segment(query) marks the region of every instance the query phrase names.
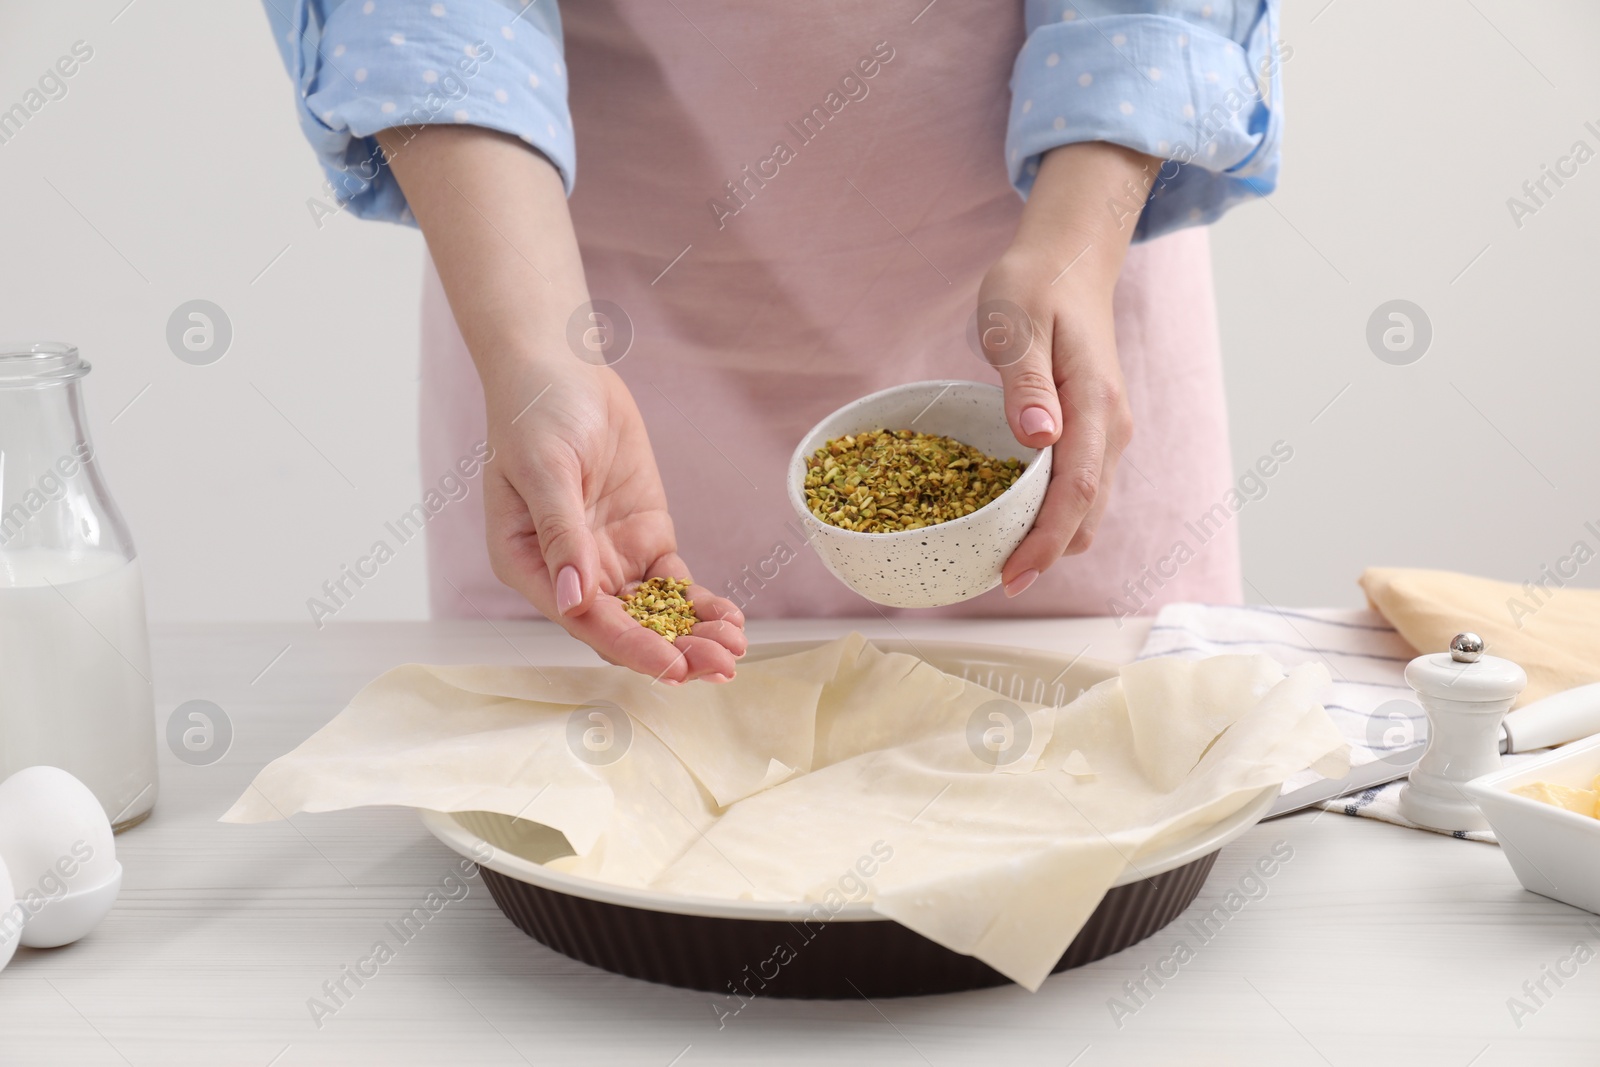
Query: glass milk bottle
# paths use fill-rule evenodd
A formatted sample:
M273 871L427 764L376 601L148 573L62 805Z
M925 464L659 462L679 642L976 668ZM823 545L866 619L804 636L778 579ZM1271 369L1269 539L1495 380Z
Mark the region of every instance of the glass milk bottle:
M142 581L130 534L102 479L89 436L80 382L91 368L69 344L0 345L0 778L37 763L61 767L82 780L94 793L118 831L142 822L152 810L157 790L153 698Z

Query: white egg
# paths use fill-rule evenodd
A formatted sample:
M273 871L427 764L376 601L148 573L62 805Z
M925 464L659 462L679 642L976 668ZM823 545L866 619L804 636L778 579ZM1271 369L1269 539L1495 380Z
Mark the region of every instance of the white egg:
M59 767L39 766L22 769L0 784L0 858L6 866L17 905L26 917L20 943L39 949L74 942L88 933L111 907L120 888L121 868L115 857L115 845L110 823L96 797L81 781Z

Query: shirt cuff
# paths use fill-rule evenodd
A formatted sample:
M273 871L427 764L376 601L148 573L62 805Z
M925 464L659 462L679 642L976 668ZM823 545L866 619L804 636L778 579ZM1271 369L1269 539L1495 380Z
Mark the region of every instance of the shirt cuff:
M374 134L390 127L458 123L490 128L516 136L543 154L559 171L569 196L575 180L575 145L566 95L567 85L556 0L543 0L515 11L496 0L344 0L319 29L308 15L302 19L297 80L301 98L300 121L339 200L358 217L415 224L398 183L384 162Z
M1053 9L1057 20L1032 27L1014 68L1005 158L1013 185L1024 198L1032 188L1041 154L1061 145L1092 141L1116 143L1165 160L1154 179L1132 239L1145 240L1185 226L1213 222L1239 201L1269 193L1276 186L1282 113L1280 67L1293 51L1276 41L1276 4L1259 3L1234 41L1224 17L1213 17L1208 4L1193 19L1145 14L1080 17L1071 0L1047 0L1029 15Z

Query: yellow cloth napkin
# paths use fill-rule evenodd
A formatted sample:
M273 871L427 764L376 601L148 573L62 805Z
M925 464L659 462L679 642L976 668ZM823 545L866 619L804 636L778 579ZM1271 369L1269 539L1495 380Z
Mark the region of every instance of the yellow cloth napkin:
M1455 634L1470 630L1483 638L1487 652L1514 661L1525 670L1530 681L1513 706L1519 706L1580 685L1600 681L1600 590L1547 586L1525 586L1447 571L1398 568L1367 568L1359 580L1371 604L1415 648L1422 652L1445 651Z

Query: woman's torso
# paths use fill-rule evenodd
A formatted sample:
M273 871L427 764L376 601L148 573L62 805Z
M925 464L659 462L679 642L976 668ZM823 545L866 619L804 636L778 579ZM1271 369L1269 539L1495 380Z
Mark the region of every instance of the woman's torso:
M832 0L756 14L731 3L662 4L657 0L612 0L563 8L578 166L571 207L593 300L617 304L632 322L633 345L616 367L635 396L651 433L684 557L699 581L740 601L749 615L873 615L878 609L830 577L800 536L784 491L784 472L795 442L822 416L855 397L896 383L939 376L996 380L965 339L979 281L1013 236L1021 207L1001 165L1011 66L1023 38L1020 4L843 4ZM1138 428L1100 539L1090 552L1051 569L1025 596L1008 601L998 590L943 612L966 614L1106 614L1125 581L1169 551L1185 517L1204 511L1227 487L1227 450L1205 234L1193 230L1133 249L1116 298L1119 344ZM482 436L481 395L437 284L430 276L425 311L424 471L445 463ZM480 514L439 515L430 539L436 614L470 614L443 575L506 615L532 612L487 573ZM1172 599L1237 599L1236 540L1228 529L1177 574L1128 605L1139 609Z

